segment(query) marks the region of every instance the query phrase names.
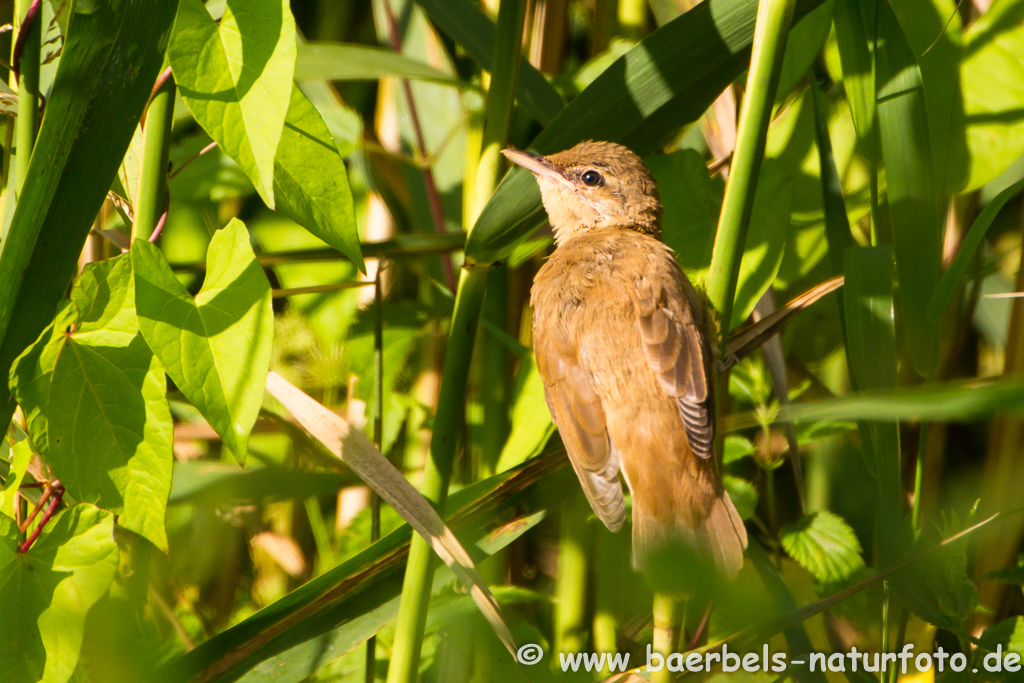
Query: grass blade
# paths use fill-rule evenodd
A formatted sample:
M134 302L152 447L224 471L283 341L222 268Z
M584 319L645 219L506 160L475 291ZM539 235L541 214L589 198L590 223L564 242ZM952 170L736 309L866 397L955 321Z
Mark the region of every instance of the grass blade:
M513 656L516 649L510 632L502 617L497 603L479 575L470 557L432 506L368 440L362 432L351 428L344 420L311 398L275 372L269 372L267 379L267 391L283 404L297 419L305 429L354 471L385 500L422 536L429 541L431 547L467 588L483 614Z
M915 370L924 377L930 377L937 369L939 349L939 328L928 319L927 309L939 278L943 222L939 211L940 203L933 175L929 125L920 71L911 49L888 3L879 1L878 6L879 47L877 61L879 127L885 170L902 321L907 337L907 345Z
M930 321L937 322L966 274L980 247L989 228L1007 202L1024 188L1024 180L1020 180L1002 191L992 199L975 220L964 237L954 259L939 280L928 306L928 317Z
M305 42L299 43L295 69L295 81L342 81L375 80L390 76L406 79L423 80L464 89L470 87L467 82L451 76L424 63L386 49L358 44Z

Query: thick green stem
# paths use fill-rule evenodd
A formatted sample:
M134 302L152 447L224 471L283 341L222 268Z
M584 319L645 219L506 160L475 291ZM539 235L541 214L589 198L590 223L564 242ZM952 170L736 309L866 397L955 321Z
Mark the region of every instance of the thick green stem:
M588 567L588 555L590 551L589 532L586 517L589 507L583 495L573 495L562 507L560 538L558 553L558 571L555 590L556 605L555 620L555 649L557 653L574 654L583 650L584 645Z
M446 497L463 413L470 361L485 290L488 268L463 269L458 287L431 444L430 455L425 467L421 492L442 510ZM434 570L436 565L433 551L425 540L416 535L412 540L395 629L395 639L387 679L388 683L411 683L416 680Z
M761 0L753 39L752 58L737 136L737 140L714 245L709 277L709 299L719 314L724 337L731 328L731 318L740 265L748 228L780 71L795 0Z
M21 54L13 56L20 59L18 66L18 114L16 118L15 145L16 152L14 170L16 196L20 194L27 172L38 129L39 100L40 44L40 28L43 19L41 11L37 11L35 16L26 27L19 27L19 32L24 30L25 34L22 40ZM18 0L15 14L23 19L31 4L31 0Z
M149 104L143 123L143 150L132 232L133 239L150 239L166 207L168 162L173 118L175 87L173 76L168 75L155 92Z
M651 680L655 683L669 683L675 679L675 674L668 669L668 660L671 654L675 652L678 643L683 614L683 603L678 597L659 592L655 594L653 605L653 631L652 650L663 657L665 666L658 671L652 673Z
M474 199L470 204L473 209L466 224L473 225L496 187L501 167L501 149L506 146L517 84L526 7L526 0L502 0L499 10L492 63L491 78L486 100L480 158L475 182L473 186Z
M431 442L430 457L425 467L422 494L442 508L446 497L463 413L472 352L488 279L488 267L463 269L459 282ZM526 0L502 0L499 10L492 63L491 81L487 96L481 157L473 192L477 197L468 204L475 208L466 225L471 225L495 187L500 166L500 150L505 145L517 83ZM412 683L416 680L435 564L435 559L429 544L417 536L412 540L395 629L395 638L387 679L388 683Z

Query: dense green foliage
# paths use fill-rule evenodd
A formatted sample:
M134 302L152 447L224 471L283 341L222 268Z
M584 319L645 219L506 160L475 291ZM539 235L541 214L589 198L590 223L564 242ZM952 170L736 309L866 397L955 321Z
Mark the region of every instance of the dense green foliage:
M12 20L9 81L0 91L5 133L0 236L0 670L3 681L529 681L602 679L613 672L562 672L558 653L626 651L641 670L652 641L652 585L687 594L678 651L717 647L753 652L897 652L906 644L964 654L967 671L921 674L941 680L1018 680L981 667L991 651L1024 655L1024 460L1024 301L1003 296L1024 288L1024 0L703 0L382 0L342 3L325 0L18 0L0 5ZM525 170L501 167L500 146L555 152L588 138L620 141L644 156L660 187L665 241L717 310L723 350L719 416L725 484L751 535L745 569L728 584L688 557L668 558L644 577L630 567L628 529L611 535L587 509L548 412L531 348L529 285L551 243L535 181ZM729 336L835 275L846 282L733 359ZM797 667L793 679L896 681L891 673L814 673ZM514 645L540 644L544 659L527 669L506 650ZM660 593L653 620L676 615ZM737 673L739 680L775 681L779 673Z

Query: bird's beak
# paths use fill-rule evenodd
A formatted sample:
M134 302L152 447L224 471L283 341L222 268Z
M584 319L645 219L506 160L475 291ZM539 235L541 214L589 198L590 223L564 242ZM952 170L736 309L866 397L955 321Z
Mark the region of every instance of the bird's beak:
M542 155L514 149L503 149L502 154L512 162L530 171L539 177L543 177L564 185L570 189L575 191L575 186L557 170L558 169Z

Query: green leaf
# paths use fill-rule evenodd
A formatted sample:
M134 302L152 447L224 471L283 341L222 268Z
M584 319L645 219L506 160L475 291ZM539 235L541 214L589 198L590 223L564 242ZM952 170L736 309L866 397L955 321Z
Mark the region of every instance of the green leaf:
M199 294L194 300L175 277L160 251L147 241L138 240L133 244L131 256L135 271L136 310L143 336L176 385L202 414L240 461L244 460L249 435L262 403L266 375L269 369L273 329L270 284L255 258L245 226L235 218L228 225L214 234L207 253L207 275Z
M0 513L12 518L16 518L17 493L23 479L32 455L28 439L23 439L14 445L12 449L10 466L5 483L0 489Z
M924 377L930 377L937 368L940 336L938 326L927 318L927 308L939 278L943 224L939 211L939 196L933 170L929 124L920 70L910 47L888 3L880 2L878 8L879 51L877 56L878 116L894 248L899 287L898 293L908 349L915 369Z
M1024 180L1020 180L1002 191L992 199L971 225L950 265L944 273L935 289L928 307L928 316L930 320L937 321L951 300L958 286L966 274L969 267L974 260L988 230L1006 203L1024 188Z
M780 541L787 554L812 574L816 580L827 583L844 581L864 565L861 546L852 528L840 516L828 511L818 511L807 514L793 524L784 526L780 531Z
M742 519L747 520L753 518L758 502L759 497L756 489L752 483L745 479L731 475L723 475L723 485L727 491L737 511Z
M967 626L977 607L977 590L967 571L967 550L965 541L960 541L932 552L928 561L914 563L894 573L891 583L897 594L917 616L934 625L960 635L967 635ZM920 552L934 546L930 540L917 543L914 551Z
M512 409L510 433L497 463L497 472L503 472L519 465L540 453L556 429L545 401L544 383L537 369L534 356L530 353L522 362L516 378L515 397Z
M361 271L365 271L345 164L333 142L329 132L318 112L298 87L293 85L284 129L274 163L273 185L278 210L348 257Z
M116 174L160 67L177 3L140 0L107 0L100 11L78 11L97 4L82 5L71 12L70 25L52 94L48 101L27 176L12 222L0 248L0 423L7 424L15 407L7 386L10 363L36 339L50 321L77 268L83 245Z
M181 0L167 54L179 91L195 119L220 146L244 171L268 206L275 208L274 162L290 102L297 51L294 22L288 0L229 0L219 23L214 20L200 0Z
M694 283L706 282L722 199L724 186L720 178L710 178L703 157L693 149L683 149L667 155L653 155L645 160L657 181L664 208L662 224L664 241L673 249L680 265ZM792 182L777 160L766 160L758 188L739 275L733 319L733 326L746 318L777 274L783 255L792 199Z
M967 131L967 143L970 153L969 174L964 191L976 189L993 179L1009 167L1012 162L1024 154L1024 0L1004 0L994 4L966 30L961 75Z
M374 80L390 76L406 79L430 81L463 89L468 87L468 82L449 75L425 63L382 48L357 44L308 42L299 45L295 69L295 81L319 80L332 81Z
M984 578L989 578L1004 584L1024 587L1024 566L1020 565L1010 566L986 574Z
M87 612L102 596L111 584L118 564L118 551L113 536L113 515L86 504L80 504L62 512L47 523L28 553L19 552L20 535L13 520L0 515L0 602L4 607L4 621L7 637L0 639L0 657L4 662L4 678L11 683L63 683L69 680L77 664Z
M118 524L144 537L163 550L168 550L164 521L172 467L172 425L162 368L139 333L130 258L126 256L89 265L73 287L71 302L63 307L54 324L16 361L11 374L11 387L26 414L31 440L74 499L90 502L119 514Z
M1018 379L990 381L954 381L891 389L862 391L826 400L791 404L780 408L776 420L793 422L857 420L870 420L890 422L909 421L937 421L966 422L981 420L999 414L1021 414L1024 410L1024 384ZM736 428L756 426L756 419L753 415L734 422Z
M897 363L893 295L893 250L889 247L852 247L845 251L846 292L844 297L848 356L855 386L861 389L888 389L897 385ZM901 521L900 446L898 426L888 419L861 426L862 449L868 468L877 477L879 496L877 508L879 535L879 554L883 564L891 564L901 550Z
M711 0L700 4L650 35L610 66L551 122L530 146L541 154L561 151L587 138L619 142L646 157L682 126L699 118L724 89L747 67L757 5L753 0ZM508 258L516 244L544 222L539 191L530 173L517 167L504 177L470 234L466 248L467 261L487 263ZM798 1L794 21L821 4L818 0Z
M752 443L749 439L738 435L732 434L725 436L723 452L723 465L740 460L754 452L754 447Z

